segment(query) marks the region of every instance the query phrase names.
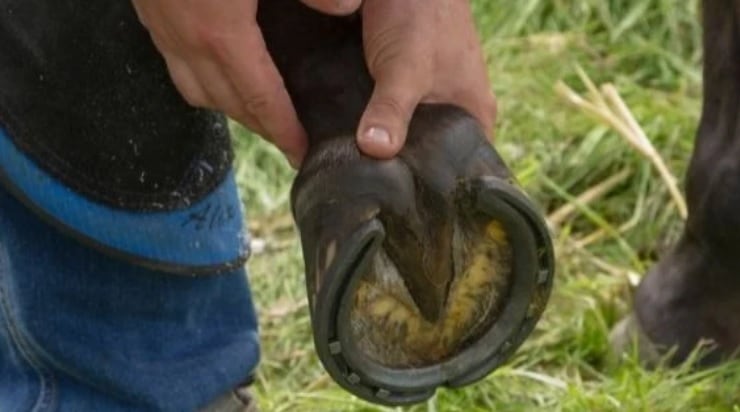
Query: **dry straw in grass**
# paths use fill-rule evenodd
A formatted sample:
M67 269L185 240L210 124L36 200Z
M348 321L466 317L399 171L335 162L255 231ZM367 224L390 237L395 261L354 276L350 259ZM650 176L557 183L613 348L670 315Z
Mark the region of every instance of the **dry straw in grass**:
M613 85L608 83L597 88L588 76L581 68L577 66L576 71L589 92L587 98L580 95L562 81L557 82L554 90L563 98L571 104L587 114L615 130L631 146L650 161L658 172L668 190L681 218L685 220L687 216L687 208L685 200L678 187L676 178L670 171L662 158L650 141L630 110Z
M625 169L585 191L571 202L566 203L548 216L547 221L552 230L556 230L574 213L584 206L602 197L610 192L618 186L627 180L631 173L630 169Z

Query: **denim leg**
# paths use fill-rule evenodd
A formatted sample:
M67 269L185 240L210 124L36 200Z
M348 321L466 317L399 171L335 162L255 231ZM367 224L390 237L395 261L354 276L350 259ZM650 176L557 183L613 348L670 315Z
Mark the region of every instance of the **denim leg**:
M28 411L40 409L51 409L52 405L55 383L49 370L45 368L34 354L21 334L13 318L9 316L10 306L8 294L4 287L0 286L0 410L9 411ZM0 270L0 279L7 276ZM0 253L0 265L2 265L2 257Z
M6 192L0 189L0 408L4 412L33 410L88 411L146 410L185 411L195 410L236 386L250 375L258 362L259 354L256 319L244 270L205 277L180 277L147 270L101 254L63 235L33 215Z

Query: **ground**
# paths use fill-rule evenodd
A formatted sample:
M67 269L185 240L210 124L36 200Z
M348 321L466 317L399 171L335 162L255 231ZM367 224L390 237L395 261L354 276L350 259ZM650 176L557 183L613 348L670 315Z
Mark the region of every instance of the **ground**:
M609 357L608 331L629 310L632 289L644 272L681 232L682 220L662 180L648 161L611 130L564 102L552 88L561 79L581 93L585 90L576 73L579 65L596 83L613 82L682 186L701 105L701 31L698 0L473 0L473 4L499 105L496 146L527 191L548 215L613 176L619 184L604 195L566 215L554 234L559 262L553 298L535 332L509 363L480 383L461 390L440 390L434 399L409 411L740 411L740 362L697 372L688 365L674 370L643 371L633 355L617 361ZM396 411L366 403L344 392L327 377L314 354L305 293L300 250L290 216L288 192L294 174L276 151L235 125L235 137L238 148L238 172L255 239L255 253L248 266L256 303L259 307L264 357L257 376L256 390L264 411Z

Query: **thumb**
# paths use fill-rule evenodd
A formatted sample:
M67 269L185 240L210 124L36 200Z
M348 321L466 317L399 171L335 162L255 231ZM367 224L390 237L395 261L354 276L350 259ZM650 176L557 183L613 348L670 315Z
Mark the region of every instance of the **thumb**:
M409 122L417 105L430 89L432 60L429 48L429 33L418 22L422 0L364 0L362 9L365 56L369 71L375 82L374 90L359 124L357 135L357 142L361 151L367 155L379 158L392 158L402 149L406 139Z
M415 109L422 97L424 88L414 76L413 66L391 64L377 70L375 78L375 88L360 122L357 135L358 146L362 152L370 156L384 159L394 157L403 147L406 139L409 123Z

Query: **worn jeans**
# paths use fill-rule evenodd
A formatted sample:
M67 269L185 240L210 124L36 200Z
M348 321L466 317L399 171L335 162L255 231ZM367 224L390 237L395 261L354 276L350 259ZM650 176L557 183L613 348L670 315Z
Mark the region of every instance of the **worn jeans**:
M106 256L73 240L42 221L0 187L0 412L29 411L194 411L249 378L258 361L259 353L256 319L244 270L203 277L182 277L155 272Z

